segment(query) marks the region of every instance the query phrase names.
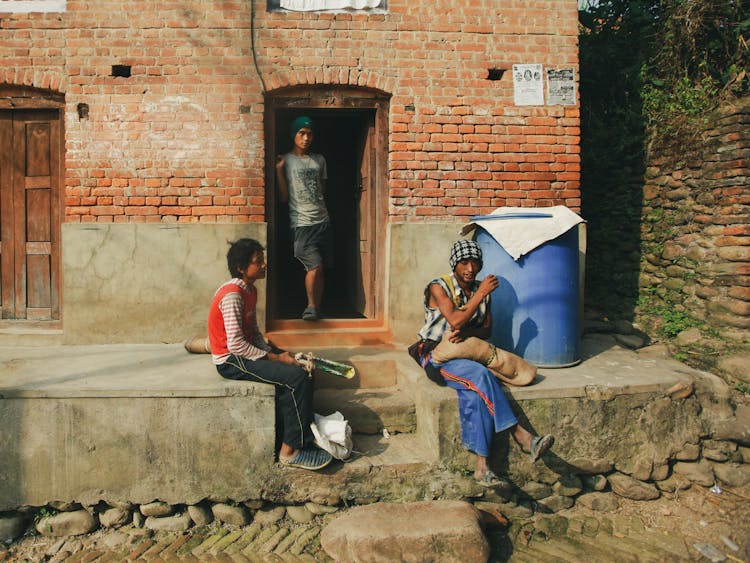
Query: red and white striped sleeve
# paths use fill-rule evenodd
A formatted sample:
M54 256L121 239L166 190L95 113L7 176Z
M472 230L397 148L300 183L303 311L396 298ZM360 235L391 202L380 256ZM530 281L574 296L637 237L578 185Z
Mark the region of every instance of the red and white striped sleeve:
M224 322L227 339L227 347L230 353L251 360L256 360L266 356L267 352L249 342L246 337L243 331L243 300L241 295L236 292L230 292L222 298L219 306Z

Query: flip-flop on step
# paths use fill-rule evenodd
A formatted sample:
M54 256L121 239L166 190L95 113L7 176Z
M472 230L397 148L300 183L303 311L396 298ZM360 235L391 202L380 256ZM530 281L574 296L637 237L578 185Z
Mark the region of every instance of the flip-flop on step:
M530 456L532 463L537 461L541 456L553 446L555 440L553 436L549 435L545 435L541 436L536 436L532 438L530 446Z
M293 467L311 470L317 470L326 467L333 459L330 453L318 448L307 448L303 449L299 449L293 458L289 459L279 458L279 462L283 465Z
M490 488L508 484L507 481L500 478L492 471L488 469L479 479L475 479L481 486Z
M315 321L319 319L319 315L315 307L309 306L305 308L302 314L302 319L308 321Z

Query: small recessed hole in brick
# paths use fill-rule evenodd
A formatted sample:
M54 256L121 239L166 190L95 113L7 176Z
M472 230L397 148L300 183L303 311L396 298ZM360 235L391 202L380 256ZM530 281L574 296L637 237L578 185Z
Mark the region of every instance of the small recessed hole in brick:
M487 79L492 81L496 81L501 79L506 69L491 68L489 69L488 70L488 74Z
M112 77L131 77L131 65L112 65Z

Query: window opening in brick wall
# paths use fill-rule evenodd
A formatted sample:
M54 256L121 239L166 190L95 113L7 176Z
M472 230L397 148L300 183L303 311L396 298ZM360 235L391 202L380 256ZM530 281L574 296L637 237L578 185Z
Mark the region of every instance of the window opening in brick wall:
M36 12L40 13L59 12L66 12L66 0L0 0L0 13L31 13Z
M306 12L311 11L367 11L382 12L386 10L387 6L387 0L267 0L267 7L269 11L301 11Z

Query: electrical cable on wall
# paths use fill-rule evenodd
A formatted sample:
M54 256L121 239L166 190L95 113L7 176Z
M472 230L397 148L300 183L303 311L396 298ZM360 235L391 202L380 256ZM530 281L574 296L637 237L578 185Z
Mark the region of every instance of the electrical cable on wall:
M263 77L258 65L257 61L254 38L255 32L254 20L255 18L255 0L250 0L251 10L251 48L253 63L257 74L261 84L261 88L262 94L266 94L266 88Z

